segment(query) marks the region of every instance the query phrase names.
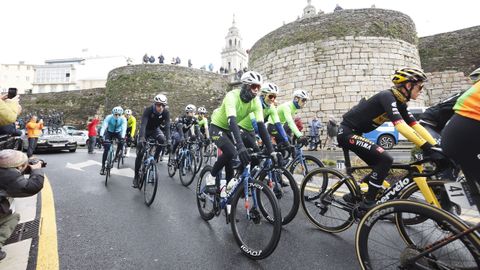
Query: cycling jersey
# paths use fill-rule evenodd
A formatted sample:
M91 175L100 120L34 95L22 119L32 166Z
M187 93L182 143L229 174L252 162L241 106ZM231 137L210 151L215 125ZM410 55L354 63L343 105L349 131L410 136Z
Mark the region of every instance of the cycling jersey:
M455 113L456 113L465 117L480 121L480 81L475 84L460 97L454 107Z
M203 129L207 128L208 124L208 119L205 117L204 117L200 120L196 119L198 120L198 124L201 129L203 128Z
M240 95L240 89L234 89L226 94L225 98L223 100L221 105L218 109L214 110L211 119L211 123L225 130L229 130L228 117L232 116L236 117L237 123L242 121L244 118L248 118L249 113L253 112L255 116L256 122L263 122L263 112L261 103L259 99L255 98L249 102L245 103L241 100Z
M284 103L279 106L278 107L278 114L281 125L287 123L288 127L292 130L296 137L299 138L303 135L296 125L293 118L297 111L297 109L293 101L289 101ZM275 123L273 118L271 117L268 122L272 124L274 124Z
M451 96L437 104L428 108L424 113L420 115L419 119L429 125L433 127L439 132L443 129L454 113L453 108L456 103L458 99L464 92L464 91Z
M105 131L107 131L113 133L119 133L122 139L123 138L124 138L126 134L126 130L127 122L124 116L121 116L117 118L114 117L113 114L109 114L104 120L100 131L100 136L104 136Z
M135 138L134 137L136 130L136 119L132 114L127 120L127 130L131 132L129 134L131 138Z
M417 146L423 146L427 141L433 145L437 143L434 139L422 126L417 123L413 115L408 111L406 101L399 91L395 89L381 91L368 99L364 98L360 100L359 104L355 106L349 111L343 115L343 120L342 124L350 128L356 133L367 133L375 129L387 121L391 121L400 133Z
M193 128L196 135L198 135L199 132L198 127L198 121L196 117L184 115L178 119L177 125L177 129L180 134L180 136L186 137L187 135L191 133L189 131Z
M168 109L164 108L163 113L158 113L155 108L155 104L146 108L142 116L140 129L139 134L139 138L145 138L145 134L147 133L153 132L157 129L163 127L167 139L171 138L170 137L170 115Z

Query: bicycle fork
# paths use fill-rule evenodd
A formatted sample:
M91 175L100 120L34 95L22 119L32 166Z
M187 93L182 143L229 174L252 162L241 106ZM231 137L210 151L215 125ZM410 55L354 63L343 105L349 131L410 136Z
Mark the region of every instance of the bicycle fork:
M441 208L441 206L432 189L428 184L427 182L427 178L425 177L415 177L413 179L420 190L422 194L428 203L431 205ZM420 173L423 171L423 167L420 165L416 165L416 166Z

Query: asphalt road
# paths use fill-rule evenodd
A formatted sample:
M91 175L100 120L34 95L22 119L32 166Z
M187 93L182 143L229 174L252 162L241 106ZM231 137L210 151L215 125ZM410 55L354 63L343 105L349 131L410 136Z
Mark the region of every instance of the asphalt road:
M241 269L358 269L354 247L354 227L337 235L320 232L311 225L300 209L296 219L283 228L280 242L274 253L263 261L253 261L242 255L225 220L224 216L220 216L208 222L203 221L198 214L193 186L186 188L180 184L178 177L170 178L166 173L166 164L159 165L160 180L158 194L151 207L145 206L141 192L130 187L132 178L122 175L133 175L134 157L127 158L123 169L112 176L107 188L104 184L104 177L99 175L101 154L88 155L84 149L80 149L75 153L62 153L40 154L48 163L46 171L54 192L59 246L60 269L222 269L226 268Z

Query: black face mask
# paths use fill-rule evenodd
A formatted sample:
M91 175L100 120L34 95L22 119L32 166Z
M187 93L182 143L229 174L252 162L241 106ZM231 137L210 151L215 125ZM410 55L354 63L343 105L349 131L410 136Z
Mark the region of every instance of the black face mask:
M255 96L251 91L249 85L245 84L241 87L240 97L242 101L242 102L247 103L254 99L255 97Z

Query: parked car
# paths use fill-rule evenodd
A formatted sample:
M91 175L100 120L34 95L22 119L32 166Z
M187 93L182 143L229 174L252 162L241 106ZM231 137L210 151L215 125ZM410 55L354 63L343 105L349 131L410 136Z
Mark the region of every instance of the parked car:
M392 122L385 122L380 126L376 129L368 133L365 133L363 136L373 142L374 142L379 145L385 149L390 149L398 143L399 139L399 133L395 128Z
M62 127L65 128L68 134L72 135L73 133L73 132L77 131L77 128L73 126L65 125Z
M76 130L71 133L71 134L79 146L85 146L87 142L88 138L88 131L84 130Z
M60 128L56 130L56 133L49 134L48 127L44 127L42 131L42 135L38 138L37 145L35 151L54 151L67 150L70 152L75 152L77 148L77 143L72 135L68 135L66 128ZM25 152L28 148L28 139L25 133L22 135L23 149Z

